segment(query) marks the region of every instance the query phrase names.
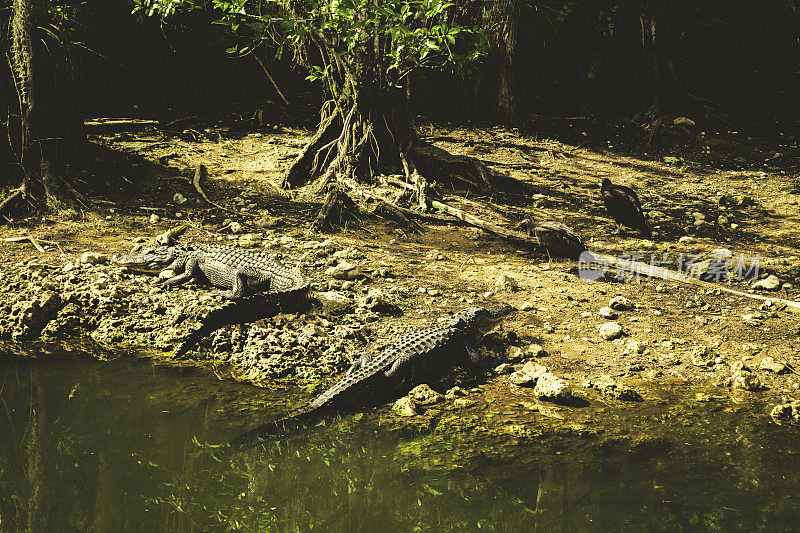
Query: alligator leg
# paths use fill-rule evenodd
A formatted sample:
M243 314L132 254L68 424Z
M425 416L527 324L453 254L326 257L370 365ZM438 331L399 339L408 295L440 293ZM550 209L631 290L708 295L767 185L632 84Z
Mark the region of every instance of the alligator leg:
M268 278L262 281L262 277L257 271L246 269L242 269L235 272L231 290L219 292L222 297L228 299L237 299L258 291L265 292L269 290L271 280Z
M197 277L200 272L197 258L191 257L186 261L183 272L164 281L157 285L163 288L175 286L185 283Z

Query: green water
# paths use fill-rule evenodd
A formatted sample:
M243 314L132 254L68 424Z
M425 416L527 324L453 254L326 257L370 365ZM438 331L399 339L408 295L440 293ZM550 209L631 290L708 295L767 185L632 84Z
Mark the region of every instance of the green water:
M624 421L625 429L604 429L598 437L553 436L538 438L493 437L480 431L418 435L392 431L375 414L347 418L231 457L195 443L220 443L256 420L274 417L289 408L287 394L269 393L235 383L219 381L207 372L157 368L144 361L120 360L109 362L53 357L35 360L0 356L0 531L195 531L231 529L249 531L566 531L800 531L800 430L769 424L762 405L702 404L687 406L665 402ZM660 436L638 441L640 433Z

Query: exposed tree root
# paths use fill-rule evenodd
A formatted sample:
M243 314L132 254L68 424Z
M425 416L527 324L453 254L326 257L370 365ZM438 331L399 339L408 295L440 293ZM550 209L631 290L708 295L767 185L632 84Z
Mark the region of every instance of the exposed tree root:
M309 180L316 170L320 155L329 153L331 145L336 140L341 128L338 112L333 112L327 118L323 119L316 133L303 149L284 177L281 187L288 189L300 186Z
M422 226L418 223L409 219L405 212L395 205L383 200L379 200L373 211L374 214L395 222L402 227L418 233L422 231Z
M346 216L355 212L356 208L355 204L351 198L338 186L334 186L329 191L323 205L311 226L312 231L321 231L333 225L335 220L340 223Z
M26 194L25 186L24 185L15 190L0 203L0 217L7 219L12 217L20 203L24 198Z

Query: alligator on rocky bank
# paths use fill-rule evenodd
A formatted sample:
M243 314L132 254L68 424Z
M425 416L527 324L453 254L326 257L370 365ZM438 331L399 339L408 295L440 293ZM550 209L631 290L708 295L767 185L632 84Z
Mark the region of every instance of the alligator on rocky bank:
M342 379L305 406L282 419L256 428L235 439L232 443L233 447L248 446L258 443L262 437L279 434L289 429L309 424L329 414L360 410L395 398L407 392L417 385L437 380L454 366L467 366L476 367L481 361L475 348L484 336L496 327L514 308L506 303L487 307L468 307L444 319L440 323L427 328L413 330L403 335L379 355L372 357L366 354L352 364Z
M173 272L173 276L159 283L163 287L173 287L193 280L209 283L217 287L230 290L221 292L221 296L234 301L229 304L211 312L202 320L200 327L191 333L176 350L176 355L181 356L194 346L204 337L223 326L251 322L281 311L288 312L298 311L304 302L309 288L308 280L300 273L287 267L267 254L252 252L235 247L211 244L184 244L172 246L158 246L113 256L112 262L136 272L159 273L168 270Z

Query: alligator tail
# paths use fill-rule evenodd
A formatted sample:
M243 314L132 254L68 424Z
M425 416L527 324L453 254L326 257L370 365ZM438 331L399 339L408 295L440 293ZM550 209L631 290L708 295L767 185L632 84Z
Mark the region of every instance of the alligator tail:
M302 294L294 294L282 293L280 294L256 294L240 299L232 301L221 307L210 312L201 322L200 326L189 334L178 347L175 352L176 357L181 358L190 350L194 348L202 339L224 326L248 323L276 315L281 312L295 312L299 310L304 300Z
M283 436L293 431L306 428L324 417L323 409L313 408L309 405L282 419L264 424L246 432L230 441L230 447L237 449L249 449L259 444L268 438Z

